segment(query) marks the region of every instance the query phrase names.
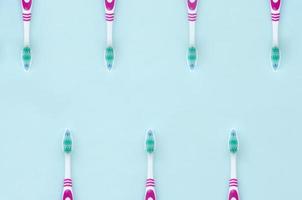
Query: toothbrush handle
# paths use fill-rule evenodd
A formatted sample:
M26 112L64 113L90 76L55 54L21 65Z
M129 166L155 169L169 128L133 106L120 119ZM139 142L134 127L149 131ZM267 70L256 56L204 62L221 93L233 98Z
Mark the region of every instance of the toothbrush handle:
M271 8L271 17L273 22L279 22L280 16L281 0L270 0Z
M26 22L32 21L31 20L31 14L32 0L21 0L22 10L23 21Z
M146 181L146 185L145 200L156 200L155 184L155 180L151 178L148 178Z
M109 22L115 21L114 20L114 14L115 4L116 0L104 0L105 6L105 20Z
M68 178L64 179L64 183L63 194L62 200L73 200L72 184L72 179L66 179Z
M197 6L198 0L187 0L188 16L188 21L191 22L195 22L197 18Z
M235 179L230 179L229 184L229 189L228 200L239 200L239 195L238 184L238 180L234 178Z
M196 14L198 0L187 0L187 5L189 13L190 12L195 12Z
M279 11L280 9L281 4L281 0L270 0L271 8L271 9L275 11Z

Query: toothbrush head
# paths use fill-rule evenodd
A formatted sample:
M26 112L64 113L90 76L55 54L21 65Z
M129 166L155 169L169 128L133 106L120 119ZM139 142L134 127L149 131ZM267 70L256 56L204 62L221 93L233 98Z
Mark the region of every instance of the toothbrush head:
M276 46L272 48L271 55L271 61L273 69L276 70L279 68L280 58L280 51L279 47Z
M106 65L108 70L111 70L113 66L114 56L114 51L112 47L110 46L106 48L105 53L105 59Z
M155 148L155 139L154 134L152 130L150 130L147 132L146 141L146 149L147 153L151 153L150 154L154 152Z
M234 154L237 153L239 145L237 134L235 130L232 130L230 135L229 142L229 147L230 153Z
M197 60L197 52L196 48L192 46L193 47L190 47L188 48L187 59L188 64L191 70L193 70L195 68Z
M72 140L71 133L69 129L68 128L65 132L63 142L63 149L65 153L71 153L72 149Z
M31 48L29 46L25 46L22 51L22 58L23 64L25 71L28 71L30 67L31 63L31 57L32 59L31 52Z

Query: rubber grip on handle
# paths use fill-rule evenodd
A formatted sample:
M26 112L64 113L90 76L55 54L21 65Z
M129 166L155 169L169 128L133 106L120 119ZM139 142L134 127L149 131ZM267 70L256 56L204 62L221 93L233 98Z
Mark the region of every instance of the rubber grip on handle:
M197 4L198 0L187 0L187 5L189 10L193 11L196 10L197 6Z
M282 0L270 0L271 6L271 7L274 11L278 11L280 9L281 1Z
M105 0L105 5L106 11L113 11L115 6L115 0Z
M239 198L238 189L233 189L229 191L229 196L228 200L239 200Z
M73 200L72 184L72 179L64 179L64 184L63 195L62 200Z
M230 186L229 191L228 200L239 200L239 195L238 184L238 180L236 179L230 179L229 184L229 188Z
M22 8L27 11L29 11L31 8L32 4L32 0L21 0L22 2Z
M63 196L63 200L73 200L73 195L72 191L73 190L68 189L64 190Z
M153 179L147 179L146 183L146 187L145 200L156 200L155 184L155 180Z

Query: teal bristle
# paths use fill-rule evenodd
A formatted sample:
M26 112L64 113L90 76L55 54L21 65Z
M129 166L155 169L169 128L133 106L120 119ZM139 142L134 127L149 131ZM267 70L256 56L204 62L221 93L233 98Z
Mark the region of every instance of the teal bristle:
M22 54L22 59L25 70L28 71L30 67L31 61L31 57L32 59L31 54L31 50L29 46L25 46L23 49Z
M64 135L63 144L63 148L65 153L71 153L72 149L72 139L70 131L67 129Z
M111 70L113 66L114 56L114 51L112 47L107 47L105 51L105 59L106 65L109 70Z
M190 68L190 69L194 69L196 64L197 58L197 51L195 47L189 47L188 50L187 56L188 64Z
M232 130L231 135L230 133L229 144L229 149L231 153L237 153L238 149L238 141L237 134L235 130Z
M271 55L271 59L272 65L274 70L277 70L279 66L280 58L280 49L276 46L272 48Z
M147 134L146 141L146 151L149 153L153 153L155 149L155 141L154 134L150 129Z

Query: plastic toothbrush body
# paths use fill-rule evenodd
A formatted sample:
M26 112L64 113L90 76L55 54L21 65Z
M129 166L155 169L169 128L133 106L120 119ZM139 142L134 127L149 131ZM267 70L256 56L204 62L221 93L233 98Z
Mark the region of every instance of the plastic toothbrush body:
M272 24L273 40L273 44L271 54L271 60L272 66L274 70L277 70L280 64L281 52L280 54L278 33L279 25L280 14L281 4L281 0L270 0L271 10Z
M114 60L114 51L112 46L113 41L112 37L113 33L113 29L114 13L116 0L105 0L105 17L107 28L107 47L105 51L105 61L107 69L110 70L112 69Z
M229 141L229 148L231 156L230 161L231 165L230 163L231 174L229 182L229 191L228 200L239 200L238 179L237 181L237 158L238 144L238 140L236 132L233 130L231 133Z
M197 61L197 51L195 43L195 25L197 17L197 8L198 0L187 0L188 17L189 25L189 46L187 54L187 62L190 68L190 69L194 69L196 65Z
M73 200L72 184L71 171L71 159L72 143L72 139L71 134L69 130L66 130L64 137L63 143L63 147L65 156L65 174L63 191L62 200Z
M27 72L29 69L31 64L31 60L32 56L31 57L30 39L30 30L31 14L32 4L32 0L21 0L22 10L23 21L24 27L24 46L22 52L22 60L24 68Z
M153 161L155 146L155 141L153 132L150 129L147 134L146 143L147 159L148 163L147 168L147 177L146 184L145 199L143 200L156 200L155 182L153 174Z

